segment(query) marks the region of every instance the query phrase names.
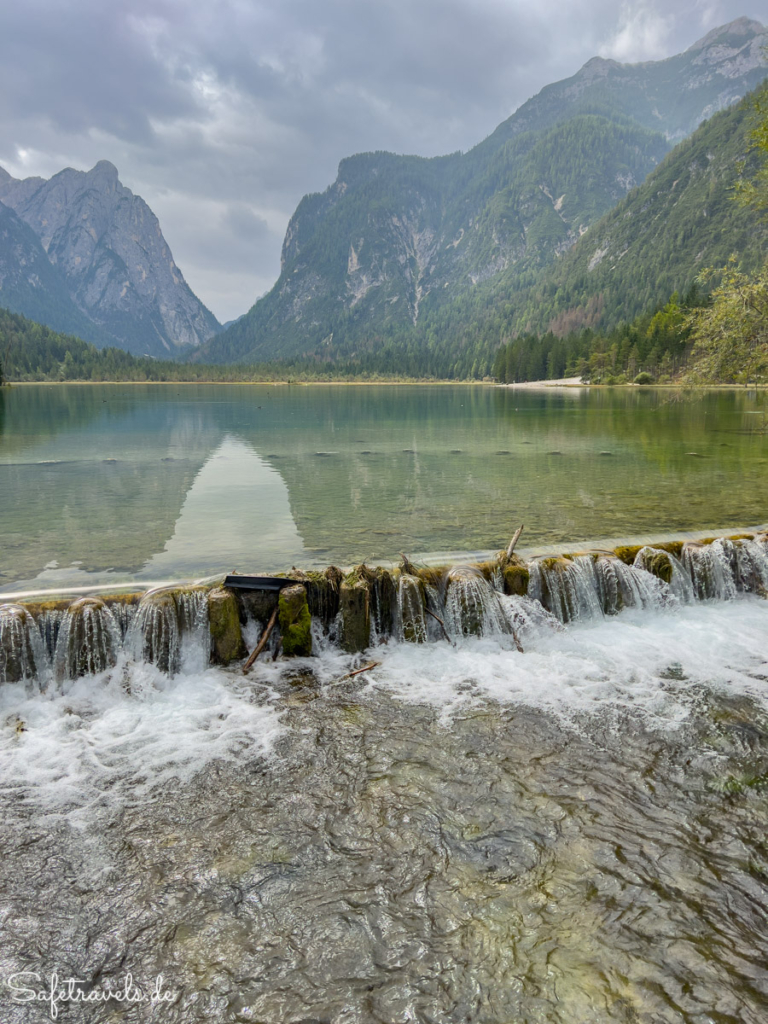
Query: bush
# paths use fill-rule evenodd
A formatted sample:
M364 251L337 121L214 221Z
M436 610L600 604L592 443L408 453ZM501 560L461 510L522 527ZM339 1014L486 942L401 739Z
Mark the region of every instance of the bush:
M654 379L650 373L644 371L639 373L638 373L634 379L633 383L637 385L649 385L654 383Z

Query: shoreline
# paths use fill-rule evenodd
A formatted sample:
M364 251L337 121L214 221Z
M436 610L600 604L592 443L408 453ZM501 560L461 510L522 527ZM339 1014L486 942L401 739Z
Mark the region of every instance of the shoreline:
M508 383L500 383L494 380L411 379L327 380L172 380L168 381L146 380L110 380L106 381L70 380L5 381L0 387L0 395L4 388L78 386L92 387L105 386L237 386L312 387L320 386L343 387L374 387L419 386L424 387L445 386L487 387L520 390L600 389L667 390L693 392L715 390L733 390L743 392L768 390L768 383L751 383L747 385L728 383L689 386L675 382L640 385L629 382L624 384L607 384L585 383L578 377Z

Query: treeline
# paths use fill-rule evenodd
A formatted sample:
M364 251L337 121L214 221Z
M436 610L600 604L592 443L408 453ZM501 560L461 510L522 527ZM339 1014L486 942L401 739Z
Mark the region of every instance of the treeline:
M691 351L690 330L687 321L689 312L708 304L709 298L694 284L682 299L675 293L661 309L643 314L628 324L621 324L604 335L589 328L560 337L551 332L542 336L524 335L498 347L492 375L501 382L509 383L577 376L586 382L608 384L666 382L673 380L686 368Z
M363 362L354 358L333 365L308 359L246 365L214 365L156 360L149 357L137 357L117 348L99 348L72 335L62 334L17 314L0 309L0 383L81 381L86 382L124 381L129 382L191 382L312 381L433 378L441 375L420 372L418 360L405 361L392 352L385 358Z

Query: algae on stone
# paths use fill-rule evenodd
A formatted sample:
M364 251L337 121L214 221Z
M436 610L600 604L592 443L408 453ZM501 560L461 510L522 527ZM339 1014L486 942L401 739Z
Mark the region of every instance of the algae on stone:
M242 636L239 610L236 597L232 591L224 588L217 588L208 593L208 612L211 641L211 655L213 663L225 666L245 656L246 651Z
M509 595L523 596L527 596L530 579L530 571L526 563L513 555L512 559L508 560L502 571L504 582L504 592Z
M289 657L306 657L312 654L311 618L308 604L306 587L302 584L297 584L280 590L278 605L278 619L282 640L283 653Z

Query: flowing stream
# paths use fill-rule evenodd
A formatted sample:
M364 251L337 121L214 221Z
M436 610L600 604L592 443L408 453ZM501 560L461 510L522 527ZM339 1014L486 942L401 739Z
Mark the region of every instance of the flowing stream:
M92 604L41 617L33 630L13 608L2 621L17 653L50 667L0 687L0 770L3 822L0 867L0 1001L3 1024L51 1020L50 1004L19 998L19 972L78 979L81 993L121 989L128 974L147 992L160 974L169 1002L64 1003L56 1008L66 1022L259 1022L263 1024L511 1024L763 1024L768 1017L768 602L759 596L768 581L764 543L719 541L685 548L680 559L648 547L638 551L633 567L608 556L533 562L530 597L511 597L471 567L458 567L437 587L402 574L390 635L362 655L342 654L332 632L315 625L316 658L258 661L252 675L207 666L204 605L195 587L172 599L158 591L131 612ZM663 556L667 581L651 573ZM376 667L349 679L370 658Z

